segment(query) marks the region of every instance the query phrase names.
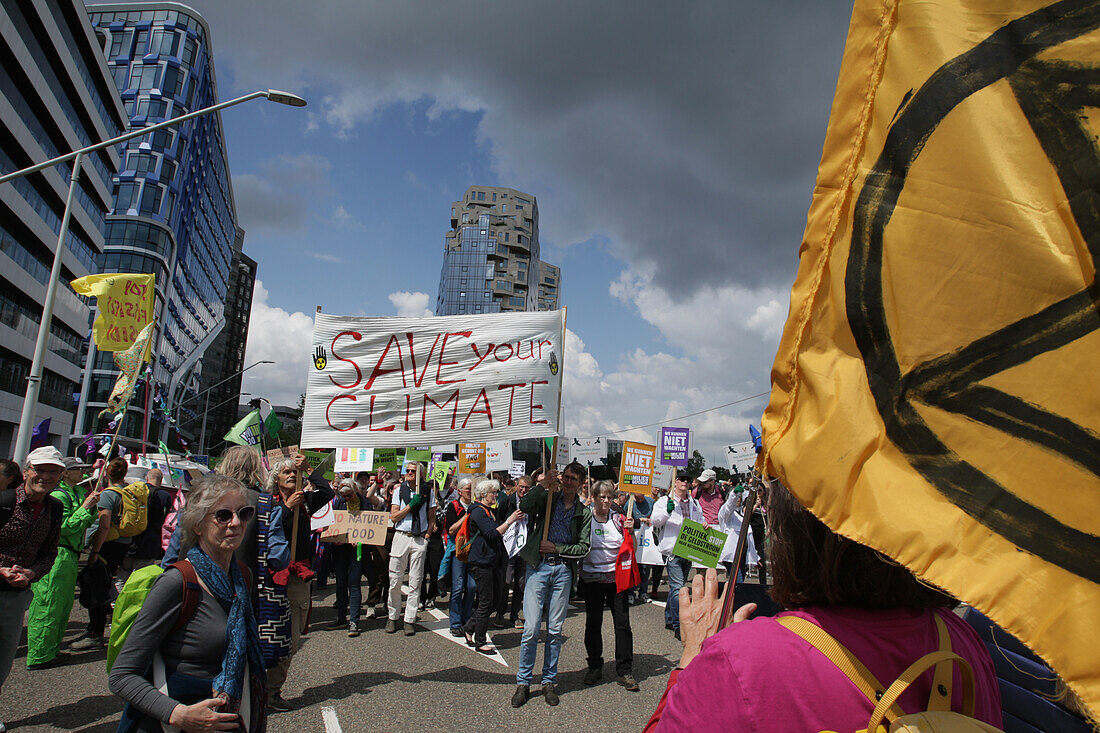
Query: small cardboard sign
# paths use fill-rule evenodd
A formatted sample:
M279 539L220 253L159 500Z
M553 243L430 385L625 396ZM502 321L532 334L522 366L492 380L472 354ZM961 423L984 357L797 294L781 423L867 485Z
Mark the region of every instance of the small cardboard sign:
M322 542L363 544L380 546L385 543L386 531L390 521L388 512L362 511L353 513L347 510L333 510L333 522L323 529L320 537Z
M352 473L362 471L371 471L374 467L374 448L337 448L334 470L344 473Z
M672 551L673 555L698 563L709 568L715 568L718 562L727 537L725 533L712 528L707 528L695 521L685 519L678 535Z
M655 463L656 449L653 445L624 441L620 472L620 490L642 495L647 495L651 492L653 469Z
M371 468L375 470L384 469L393 472L399 471L403 457L403 449L399 448L374 448L374 464Z
M278 460L285 458L292 458L300 451L297 445L268 449L265 454L269 465Z
M656 488L667 489L671 488L677 470L676 466L658 463L654 466L653 471L652 486Z
M509 473L510 477L517 478L526 475L526 460L519 460L517 461L513 461Z
M510 441L486 442L486 472L499 471L508 471L512 466L512 445Z
M485 443L461 443L458 447L459 473L468 474L481 473L485 471Z

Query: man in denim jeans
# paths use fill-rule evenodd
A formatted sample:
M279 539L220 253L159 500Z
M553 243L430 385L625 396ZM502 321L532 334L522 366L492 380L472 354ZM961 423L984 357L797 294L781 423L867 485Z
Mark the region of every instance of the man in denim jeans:
M691 571L691 561L671 554L677 538L685 518L708 526L698 500L690 496L689 490L690 476L686 471L679 471L675 479L672 493L668 497L657 501L650 517L653 528L661 531L660 550L666 559L669 589L665 610L666 629L672 630L676 638L680 639L679 601L678 590L686 585Z
M556 689L557 665L562 643L562 631L572 582L573 570L569 561L576 561L589 553L591 538L591 511L577 499L577 494L585 476L585 469L575 461L562 471L560 486L556 471L551 470L538 485L527 492L520 502L520 509L527 515L529 531L527 543L520 553L527 565L523 607L524 621L516 690L511 701L512 707L519 707L527 701L537 653L537 643L543 612L547 613L547 630L542 677L544 700L550 705L558 705L559 699ZM547 492L553 495L547 539L543 540L543 527L546 521Z

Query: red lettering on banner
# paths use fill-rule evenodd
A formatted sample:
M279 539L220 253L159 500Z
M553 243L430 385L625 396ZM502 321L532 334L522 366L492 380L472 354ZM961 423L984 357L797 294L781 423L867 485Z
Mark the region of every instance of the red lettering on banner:
M403 357L401 350L401 346L396 335L391 335L384 350L380 356L364 388L365 391L370 391L374 382L377 378L393 372L401 372L402 378L403 386L407 388L407 381L405 377ZM396 368L384 369L382 364L389 351L391 344L396 345L399 361L401 366Z
M495 344L490 343L484 355L479 351L476 344L471 344L471 348L478 357L477 363L470 367L468 371L472 371L480 365L493 351Z
M483 388L473 402L469 411L463 423L462 428L465 429L470 418L474 414L485 414L488 419L490 429L493 427L491 410L485 388ZM479 400L484 401L485 406L485 410L475 410Z
M543 345L550 346L552 347L552 342L545 340L538 342L539 350L539 359L542 360L542 349Z
M459 362L444 362L445 349L449 338L453 336L463 336L469 339L472 335L472 331L462 331L460 332L453 332L445 334L439 357L437 364L437 371L436 384L439 385L464 382L466 379L448 380L441 380L441 370L443 366L455 365Z
M395 430L395 426L391 425L378 428L373 428L373 415L376 397L376 395L370 395L369 419L368 430L378 432L387 432Z
M535 405L533 401L533 397L535 385L542 384L548 384L548 381L542 380L531 382L530 405L530 416L529 418L530 424L547 424L548 420L534 420L533 413L535 408L544 409L542 404ZM541 350L541 343L540 345L540 352Z
M404 431L408 433L409 427L409 415L411 399L407 393L405 396L406 404L405 416L404 425Z
M337 431L342 432L350 431L359 425L359 423L356 419L349 427L343 428L338 428L331 422L330 411L332 406L338 399L349 399L354 402L357 401L356 397L352 395L343 394L341 395L337 395L332 398L326 407L326 421L330 428Z
M451 396L446 399L444 403L440 404L434 401L431 397L426 394L424 396L422 415L422 424L421 431L427 431L426 420L426 409L429 401L438 408L442 410L448 404L453 400L454 404L452 415L451 430L455 429L457 420L457 411L459 399L459 389L456 389Z
M330 351L335 358L348 363L355 369L356 377L355 381L349 385L344 385L339 383L329 375L329 378L332 384L343 389L352 389L359 385L363 376L357 363L351 359L345 358L336 353L337 340L344 336L350 336L356 341L361 341L362 337L360 333L353 331L343 331L335 336L330 344Z
M498 385L497 390L510 389L508 421L507 425L511 426L513 421L513 406L515 391L516 388L526 386L526 382L522 383Z
M534 346L533 341L529 341L529 353L528 357L523 357L521 351L522 341L517 341L516 350L516 357L521 360L525 360L533 358L534 354Z
M436 346L440 338L440 334L437 334L427 358L424 363L424 367L418 377L417 372L416 359L413 344L413 336L412 332L408 332L407 334L414 381L416 387L421 387L422 383Z
M495 360L498 362L505 362L513 356L514 351L512 345L507 343L505 343L497 346L493 351ZM502 347L507 347L509 350L509 354L503 360L499 356L499 349Z

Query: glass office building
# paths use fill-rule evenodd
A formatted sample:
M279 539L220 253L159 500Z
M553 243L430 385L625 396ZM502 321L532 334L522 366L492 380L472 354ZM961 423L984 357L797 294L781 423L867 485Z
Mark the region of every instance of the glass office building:
M451 204L451 230L446 234L444 256L436 307L436 315L468 314L540 310L540 302L551 302L540 296L540 256L537 201L534 196L514 189L501 187L471 186L462 199Z
M126 125L125 111L80 0L22 0L0 4L0 172L9 173L122 134ZM72 168L68 162L0 185L0 456L12 456L49 277L55 254ZM75 412L74 396L80 389L84 345L89 329L89 307L65 283L96 271L104 243L105 216L112 207L112 184L120 165L119 151L111 149L85 156L74 197L44 361L41 387L34 423L50 418L49 442L65 451Z
M190 442L196 435L203 356L224 325L224 307L238 229L221 118L214 113L128 141L114 188L114 206L106 222L104 252L99 261L104 272L155 272L157 329L153 350L153 407L160 401L180 412L179 420L192 427L182 430ZM134 130L216 104L218 99L210 32L204 19L194 10L176 2L88 5L89 18ZM116 377L111 354L97 353L83 385L82 432L102 429L103 420L97 419ZM146 397L140 390L135 395L122 426L122 434L132 446L141 438ZM168 438L168 426L159 410L152 410L149 442Z

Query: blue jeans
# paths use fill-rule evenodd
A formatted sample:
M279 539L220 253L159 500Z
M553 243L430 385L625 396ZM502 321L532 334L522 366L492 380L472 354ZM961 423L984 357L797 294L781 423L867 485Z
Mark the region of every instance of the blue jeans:
M361 585L362 567L355 545L329 545L332 557L336 580L336 611L339 619L347 618L351 623L358 624L360 617L362 597L362 589Z
M684 587L691 570L691 560L670 555L666 562L669 587L669 592L665 609L665 618L666 624L671 624L676 629L680 628L679 617L679 597L678 592L680 588Z
M544 685L556 683L558 660L563 639L562 631L572 584L572 572L565 562L554 566L544 561L536 568L527 567L523 609L525 619L521 643L519 666L517 676L517 685L531 685L543 612L547 613L547 631L544 655L544 663L541 680Z
M466 563L454 557L451 562L451 597L449 603L449 623L451 629L461 630L467 620L471 617L476 583Z

